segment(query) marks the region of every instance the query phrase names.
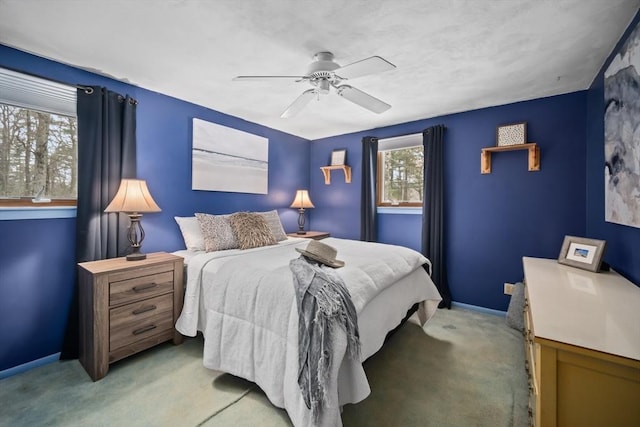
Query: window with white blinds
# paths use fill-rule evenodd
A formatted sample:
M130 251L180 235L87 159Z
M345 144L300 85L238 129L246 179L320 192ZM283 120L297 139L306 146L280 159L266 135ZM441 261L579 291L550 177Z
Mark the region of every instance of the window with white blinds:
M59 83L6 69L0 68L0 103L61 115L76 117L76 88L72 86Z
M0 68L0 206L25 206L36 207L56 205L74 205L77 193L77 142L76 87L63 84L11 70Z

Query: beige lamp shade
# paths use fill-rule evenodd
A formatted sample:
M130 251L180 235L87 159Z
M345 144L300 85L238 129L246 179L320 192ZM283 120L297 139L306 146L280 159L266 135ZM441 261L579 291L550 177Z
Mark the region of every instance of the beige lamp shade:
M300 208L304 209L309 208L315 208L309 197L308 190L297 190L295 198L290 207L293 208Z
M147 186L146 181L135 179L123 179L115 196L104 212L128 212L133 213L160 212L161 210L151 196Z

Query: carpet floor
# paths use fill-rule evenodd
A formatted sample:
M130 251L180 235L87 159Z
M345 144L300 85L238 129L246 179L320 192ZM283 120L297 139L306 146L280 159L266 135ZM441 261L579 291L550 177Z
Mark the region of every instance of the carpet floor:
M365 362L364 366L372 389L371 395L361 403L344 406L342 417L345 426L450 426L523 427L528 425L527 411L528 397L527 381L524 369L524 348L522 335L505 324L504 318L459 308L439 310L423 330L412 318L394 335L378 353ZM184 345L176 346L166 343L111 365L108 375L98 382L92 382L77 360L52 363L0 381L0 425L15 426L235 426L291 426L286 412L273 406L255 384L230 375L206 369L202 365L202 338L186 338Z

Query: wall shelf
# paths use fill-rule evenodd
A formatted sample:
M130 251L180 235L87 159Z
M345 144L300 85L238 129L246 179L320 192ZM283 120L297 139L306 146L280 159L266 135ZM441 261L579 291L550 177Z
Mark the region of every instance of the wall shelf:
M491 156L493 152L511 151L518 150L528 150L528 171L540 171L540 151L538 145L535 143L527 143L523 144L506 146L499 146L482 148L481 153L481 174L491 174Z
M343 170L345 177L345 183L351 183L351 167L346 165L340 165L338 166L324 166L320 168L324 176L325 184L328 185L331 183L331 170Z

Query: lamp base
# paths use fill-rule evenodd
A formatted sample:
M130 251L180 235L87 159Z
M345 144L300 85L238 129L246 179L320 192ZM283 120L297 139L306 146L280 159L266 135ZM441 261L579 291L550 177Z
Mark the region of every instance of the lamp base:
M305 231L297 231L296 234L301 235L305 235L308 233Z
M142 214L136 213L130 213L129 215L131 222L127 234L128 239L131 245L132 252L126 256L126 261L138 261L146 259L146 254L140 252L142 242L145 236L145 234L140 221Z
M146 254L138 252L139 253L133 253L126 256L126 260L129 261L138 261L146 259Z

